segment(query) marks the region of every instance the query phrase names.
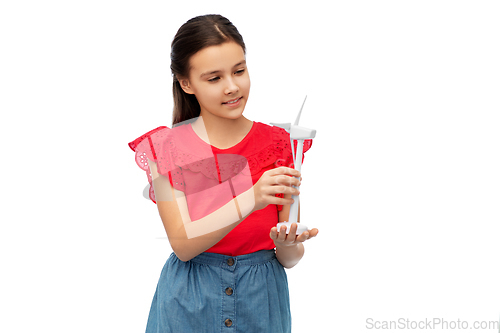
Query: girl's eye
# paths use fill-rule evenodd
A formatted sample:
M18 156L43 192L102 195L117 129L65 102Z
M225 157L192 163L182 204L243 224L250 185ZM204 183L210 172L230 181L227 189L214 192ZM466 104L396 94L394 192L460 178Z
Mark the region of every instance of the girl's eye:
M222 78L218 77L214 77L210 79L207 80L210 82L216 82L220 80ZM242 75L245 71L245 69L241 69L237 71L234 73L237 75Z

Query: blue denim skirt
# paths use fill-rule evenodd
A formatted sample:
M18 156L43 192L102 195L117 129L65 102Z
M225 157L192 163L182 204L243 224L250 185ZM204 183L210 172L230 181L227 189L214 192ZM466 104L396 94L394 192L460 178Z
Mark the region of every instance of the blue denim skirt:
M146 333L203 333L226 332L291 333L291 320L288 284L286 272L277 259L274 250L264 250L253 253L234 257L205 252L186 262L180 261L173 252L163 267L152 303L147 324Z

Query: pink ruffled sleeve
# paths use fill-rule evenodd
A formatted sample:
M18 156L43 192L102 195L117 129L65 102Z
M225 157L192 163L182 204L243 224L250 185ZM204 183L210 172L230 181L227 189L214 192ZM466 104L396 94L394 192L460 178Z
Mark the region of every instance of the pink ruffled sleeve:
M169 134L171 130L165 126L161 126L144 134L128 144L131 149L135 152L135 160L138 166L146 173L149 185L149 197L155 204L156 201L152 184L152 178L148 163L148 159L152 161L156 162L158 173L168 177L172 186L178 190L184 191L184 182L182 174L182 170L173 163L172 154L169 147Z
M277 167L284 166L294 168L293 158L290 138L290 134L285 130L277 126L273 126L273 137L275 150L275 154L277 158L275 165ZM304 160L304 154L311 148L313 139L306 139L303 144L302 163ZM294 154L297 154L297 149L298 141L294 139ZM283 198L285 194L281 193L282 194L276 194L277 197ZM283 206L278 204L278 210L281 211Z

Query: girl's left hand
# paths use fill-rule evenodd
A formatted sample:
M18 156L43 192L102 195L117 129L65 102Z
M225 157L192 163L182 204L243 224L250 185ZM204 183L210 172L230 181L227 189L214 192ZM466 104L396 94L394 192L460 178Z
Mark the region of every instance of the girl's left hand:
M319 230L316 228L306 231L299 235L296 235L297 225L296 223L292 223L288 236L286 233L286 226L282 226L278 233L277 227L271 228L270 235L271 238L274 242L277 247L292 246L296 245L316 236L318 234Z

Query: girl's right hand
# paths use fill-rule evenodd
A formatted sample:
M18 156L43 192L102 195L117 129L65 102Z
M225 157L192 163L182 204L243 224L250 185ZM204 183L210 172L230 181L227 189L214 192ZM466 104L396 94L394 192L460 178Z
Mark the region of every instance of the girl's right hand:
M300 186L300 180L294 177L301 177L301 173L297 170L287 167L278 167L264 172L258 181L253 185L255 200L255 206L254 210L259 210L265 208L268 204L285 205L291 205L295 200L276 197L275 195L280 193L297 195L301 192L291 185Z

